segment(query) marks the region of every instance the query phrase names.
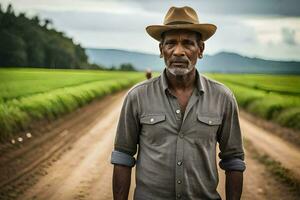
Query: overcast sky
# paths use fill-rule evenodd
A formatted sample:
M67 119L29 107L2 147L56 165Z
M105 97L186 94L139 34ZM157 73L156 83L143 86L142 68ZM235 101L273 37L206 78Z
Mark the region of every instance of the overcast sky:
M300 60L300 17L299 0L253 0L249 1L241 0L196 0L192 1L166 0L154 0L150 1L142 0L118 0L19 0L0 0L2 7L6 7L10 1L17 12L26 12L28 16L38 15L42 18L50 18L53 22L55 28L64 32L84 47L105 48L114 48L159 54L158 53L158 44L155 40L148 36L145 30L146 26L154 24L162 24L164 16L170 6L183 6L187 5L193 7L197 12L201 23L212 23L218 26L216 34L206 42L206 48L205 52L208 54L214 54L221 51L226 51L235 52L246 56L280 60Z

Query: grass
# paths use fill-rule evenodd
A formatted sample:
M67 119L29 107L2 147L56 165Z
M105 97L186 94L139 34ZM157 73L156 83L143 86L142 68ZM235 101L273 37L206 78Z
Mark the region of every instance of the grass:
M300 76L274 75L265 75L265 80L263 75L249 75L241 74L243 75L233 74L208 74L208 76L218 81L223 83L233 91L239 105L249 112L253 114L264 118L270 120L283 126L295 129L300 131Z
M222 82L232 83L233 84L243 86L260 90L267 92L279 93L280 94L295 95L300 96L300 79L299 75L279 75L257 74L210 74L211 77Z
M137 72L115 72L87 70L60 70L38 69L0 69L0 80L1 78L0 89L1 93L0 98L0 140L3 141L12 137L16 132L28 129L32 123L44 119L51 120L55 119L80 107L89 103L93 100L123 89L132 85L144 79L144 74Z
M97 81L102 81L114 79L116 80L120 79L129 78L136 76L140 76L140 73L130 72L119 72L101 71L101 72L93 70L64 70L42 69L27 69L21 68L19 69L0 69L0 92L0 101L8 101L12 99L19 98L23 97L27 95L31 95L43 92L47 92L56 89L60 88L73 86L80 85Z
M118 72L87 70L29 69L24 68L20 69L9 69L1 68L0 73L0 140L11 138L13 134L19 131L26 130L34 122L43 119L53 120L86 104L95 99L130 86L139 81L144 80L144 73L134 72ZM275 122L283 126L300 130L300 76L276 75L212 74L207 75L225 84L233 91L240 106L246 110L254 114Z

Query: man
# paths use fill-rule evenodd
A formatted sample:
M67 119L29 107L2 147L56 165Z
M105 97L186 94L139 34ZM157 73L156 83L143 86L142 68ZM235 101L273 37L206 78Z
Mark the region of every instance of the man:
M130 186L131 174L131 169L136 163L136 184L134 199L140 200L202 199L221 199L216 189L218 182L218 177L216 161L216 144L219 143L220 153L220 167L226 171L226 199L240 199L242 190L243 174L245 168L243 147L238 117L238 110L235 99L231 91L223 85L200 75L195 68L197 58L202 58L204 49L204 41L211 37L216 31L216 26L209 24L199 24L196 12L190 7L175 8L171 7L165 17L164 25L153 25L146 28L149 35L160 42L159 46L161 55L165 61L166 68L160 76L141 83L130 90L125 98L120 117L115 142L115 147L110 161L114 164L113 185L113 192L115 200L127 199ZM136 162L134 156L138 146L138 152Z
M152 72L150 68L146 69L146 77L147 79L151 79L152 77Z

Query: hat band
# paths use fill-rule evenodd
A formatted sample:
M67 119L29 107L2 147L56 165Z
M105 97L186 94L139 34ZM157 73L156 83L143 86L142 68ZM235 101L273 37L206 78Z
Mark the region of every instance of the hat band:
M174 21L172 22L164 24L166 25L170 25L183 24L196 24L194 23L183 21Z

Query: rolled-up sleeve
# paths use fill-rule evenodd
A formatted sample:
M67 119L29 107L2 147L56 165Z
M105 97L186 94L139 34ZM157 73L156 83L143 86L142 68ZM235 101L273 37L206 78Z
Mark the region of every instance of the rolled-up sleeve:
M218 139L220 151L219 156L221 160L219 164L220 168L226 171L243 171L247 168L244 161L244 152L241 132L239 120L238 107L236 100L232 93L227 96L225 103L223 118L222 124L218 132Z
M112 152L111 159L111 163L114 164L125 165L123 166L133 167L135 164L135 158L133 156L129 155L126 153L125 153L118 151L117 152L116 150Z
M111 164L117 164L132 167L135 165L135 158L133 157L136 153L137 149L139 132L139 123L137 103L134 96L134 92L129 92L126 97L124 101L118 123L115 139L114 146L114 150L111 155Z

